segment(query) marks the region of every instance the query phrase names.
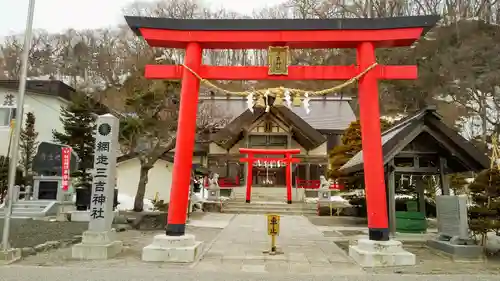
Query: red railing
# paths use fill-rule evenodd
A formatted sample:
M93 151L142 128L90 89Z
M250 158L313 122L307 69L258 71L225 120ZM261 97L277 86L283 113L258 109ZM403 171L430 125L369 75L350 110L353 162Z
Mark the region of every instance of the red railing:
M238 176L234 178L224 177L220 177L218 181L220 189L221 188L229 188L240 187L240 179ZM208 177L205 177L204 183L204 187L208 187Z
M297 177L296 178L296 184L297 188L310 189L318 189L320 186L320 181L318 180L304 180Z
M226 177L224 178L220 178L219 181L219 186L223 188L226 187L226 188L231 187L239 187L240 185L240 179L239 177L231 178Z
M312 189L319 189L320 187L320 180L304 180L297 177L296 178L296 184L297 188ZM339 184L335 183L333 183L330 185L330 189L339 189L337 190L343 189L343 186Z

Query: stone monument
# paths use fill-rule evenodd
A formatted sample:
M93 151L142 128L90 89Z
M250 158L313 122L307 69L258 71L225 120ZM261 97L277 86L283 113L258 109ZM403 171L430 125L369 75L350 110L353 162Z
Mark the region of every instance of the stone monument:
M466 260L475 259L482 259L483 255L483 248L475 243L470 237L469 234L467 206L467 200L466 196L457 196L444 195L436 197L437 218L438 226L438 235L436 238L427 241L428 246L442 251L452 256L453 259L458 260L462 259Z
M33 200L55 200L62 203L66 202L72 204L72 192L63 188L65 180L67 184L67 180L62 172L72 173L78 169L79 161L78 157L75 152L71 150L68 161L62 161L63 157L62 150L69 147L64 145L47 142L41 142L37 148L37 152L33 160L33 170L37 175L33 177ZM66 162L67 167L63 166L63 162Z
M63 145L45 141L41 142L37 148L37 152L33 160L33 171L39 175L48 176L62 176L62 148L67 147ZM71 173L78 169L79 160L77 154L73 151L71 151L70 158L70 165L69 167Z
M207 200L210 201L219 201L220 199L220 187L218 181L219 175L216 173L215 172L212 178L213 179L209 179L208 193Z
M113 210L113 204L116 173L116 164L118 144L119 124L119 120L111 114L100 115L97 121L97 128L95 141L94 168L91 201L89 229L83 233L82 242L73 246L72 251L72 257L78 259L94 260L99 259L107 259L112 257L122 251L122 242L115 239L116 232L110 228L114 217Z

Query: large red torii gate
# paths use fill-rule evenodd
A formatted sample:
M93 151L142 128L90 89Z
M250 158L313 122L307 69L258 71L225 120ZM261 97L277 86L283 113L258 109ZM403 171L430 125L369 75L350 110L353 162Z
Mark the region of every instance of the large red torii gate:
M204 79L235 80L343 80L350 79L376 63L375 49L405 46L412 44L439 20L439 16L416 16L408 17L357 19L317 19L297 20L291 19L239 20L227 19L217 20L153 18L143 17L126 17L127 23L136 34L143 37L151 47L179 48L186 50L184 66L174 65L150 65L146 67L145 76L150 79L182 79L182 85L174 168L166 234L173 236L184 236L194 141L200 80L193 72ZM369 234L371 240L389 240L385 183L381 144L378 85L378 80L409 79L417 79L417 66L388 66L378 65L360 79L358 83L366 197ZM287 46L291 48L355 48L357 52L357 66L288 66L288 75L269 76L267 66L211 66L202 64L202 49L264 49L271 46Z

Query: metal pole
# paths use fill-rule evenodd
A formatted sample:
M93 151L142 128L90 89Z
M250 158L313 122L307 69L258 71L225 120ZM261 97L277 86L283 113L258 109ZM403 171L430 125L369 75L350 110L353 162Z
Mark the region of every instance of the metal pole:
M35 4L35 0L30 0L29 4L24 41L23 51L21 59L21 71L19 79L19 86L18 93L16 117L13 140L11 148L11 157L9 162L8 185L8 192L5 207L5 214L2 239L2 243L3 251L7 251L10 247L9 242L10 222L11 216L15 181L18 158L19 143L20 135L23 123L23 117L24 99L26 87L29 53L31 45L33 23Z

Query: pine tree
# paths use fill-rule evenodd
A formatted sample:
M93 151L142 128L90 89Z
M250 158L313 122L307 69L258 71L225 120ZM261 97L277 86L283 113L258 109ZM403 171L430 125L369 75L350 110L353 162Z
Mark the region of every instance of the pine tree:
M469 226L471 231L476 235L481 236L481 245L486 245L487 233L491 231L498 231L500 228L500 172L498 168L493 168L480 172L468 188L474 205L469 208Z
M20 137L20 141L21 159L20 157L19 162L24 172L24 184L26 185L31 184L31 177L32 165L37 149L38 145L37 138L38 134L35 129L35 123L36 119L33 113L30 112L26 114L26 120L25 127L22 131Z
M454 174L448 175L449 178L450 188L453 192L454 195L458 195L466 193L465 192L465 187L469 184L466 179L467 179L467 176L463 173L458 173Z
M6 195L6 192L8 184L8 176L9 162L9 158L5 156L0 156L0 203L2 203L3 202Z
M56 142L65 145L70 146L80 159L78 170L74 172L71 176L78 179L78 187L86 188L90 191L92 183L92 178L91 169L93 168L94 156L94 145L95 143L94 134L96 115L106 113L101 111L93 100L84 95L75 95L72 99L71 103L65 107L61 107L61 114L60 119L63 124L63 132L53 131L53 137Z
M5 198L7 194L8 180L9 166L10 160L9 162L9 157L4 156L0 156L0 203L3 203ZM23 183L22 180L22 170L17 167L14 185L20 185Z
M345 164L355 155L362 150L361 125L360 119L351 123L348 128L344 132L341 141L341 145L336 146L329 154L330 170L329 168L328 176L341 184L346 188L353 188L354 186L355 179L348 177L338 169ZM357 206L359 216L366 216L366 198L363 196L355 196L349 198L349 203L354 206ZM381 125L381 131L384 131L389 128L391 124L384 119L380 119Z
M347 181L342 173L338 169L346 163L356 154L362 149L361 129L361 125L359 120L358 120L351 123L347 129L343 133L341 141L341 145L336 146L330 153L330 164L329 177L338 180ZM381 119L381 130L384 131L390 127L390 123L383 119Z

